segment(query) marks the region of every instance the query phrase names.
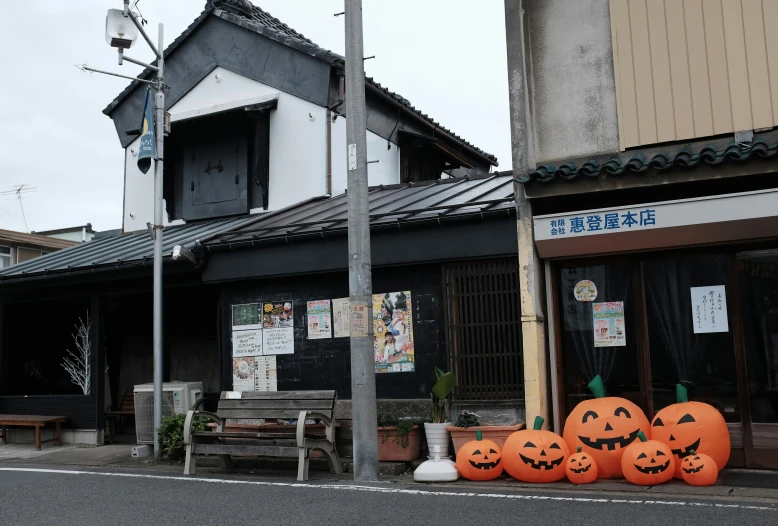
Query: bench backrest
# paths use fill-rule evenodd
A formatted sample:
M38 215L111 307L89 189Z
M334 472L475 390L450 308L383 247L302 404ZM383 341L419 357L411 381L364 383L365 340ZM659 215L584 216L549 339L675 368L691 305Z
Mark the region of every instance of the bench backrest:
M286 391L264 392L222 392L218 404L217 415L224 419L298 419L300 411L306 410L321 414L330 419L333 418L337 396L336 390L330 391Z

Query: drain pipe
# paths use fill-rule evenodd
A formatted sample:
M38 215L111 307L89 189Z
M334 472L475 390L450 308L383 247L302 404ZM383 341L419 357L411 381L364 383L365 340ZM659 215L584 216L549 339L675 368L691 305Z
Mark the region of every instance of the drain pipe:
M332 139L332 125L335 118L341 114L336 110L343 104L345 95L345 78L344 74L339 74L339 91L338 100L332 105L327 107L326 116L327 155L326 180L326 194L332 196L332 154L333 150Z

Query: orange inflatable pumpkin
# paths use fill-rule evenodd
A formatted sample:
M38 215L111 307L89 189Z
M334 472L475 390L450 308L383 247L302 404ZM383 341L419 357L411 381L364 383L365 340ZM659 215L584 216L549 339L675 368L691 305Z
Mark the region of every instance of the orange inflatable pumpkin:
M598 470L597 465L592 456L587 454L586 452L582 452L582 448L579 446L576 453L572 454L567 462L567 477L570 482L576 484L587 484L596 480Z
M725 466L729 459L731 449L728 427L721 413L711 405L699 402L689 401L686 388L679 384L676 387L677 403L669 406L659 411L651 424L651 437L668 445L674 454L676 462L675 478L682 478L682 461L694 451L708 455L715 462L716 466Z
M588 386L596 398L580 402L566 419L563 435L568 446L572 451L582 446L583 451L592 456L597 465L598 479L622 478L621 459L624 448L636 440L639 430L649 434L650 427L648 420L642 410L635 404L623 398L615 397L605 397L605 389L601 378L598 374Z
M470 441L463 445L456 454L456 466L461 476L469 480L483 481L495 479L503 473L503 466L501 461L502 455L501 449L494 441L482 439L482 433L479 429L476 433L476 440Z
M717 481L718 473L718 469L717 465L713 459L707 455L703 454L699 454L692 450L690 455L686 456L681 463L681 468L683 479L687 484L695 486L708 486L712 485Z
M637 485L654 485L666 482L673 478L675 463L671 450L666 444L655 440L647 440L644 434L640 430L638 437L640 441L632 444L625 449L621 460L622 470L625 478L630 482Z
M513 477L524 482L556 482L565 476L565 468L564 461L569 454L569 450L564 440L558 435L550 431L542 430L544 418L537 416L532 430L523 430L512 433L505 442L502 452L502 457L505 470Z

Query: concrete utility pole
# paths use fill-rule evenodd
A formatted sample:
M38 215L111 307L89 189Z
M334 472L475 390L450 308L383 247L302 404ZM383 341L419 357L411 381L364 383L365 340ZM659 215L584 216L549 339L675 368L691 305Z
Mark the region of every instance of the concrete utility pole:
M523 186L516 178L527 175L535 167L534 154L534 132L530 110L529 99L527 52L528 35L526 29L527 20L526 7L529 0L505 0L506 38L509 85L510 117L515 200L516 198L521 322L522 327L525 405L527 421L541 415L549 423L545 329L545 321L542 310L543 272L535 247L532 210Z
M348 203L349 294L351 311L350 332L354 476L354 481L377 481L379 475L375 367L373 346L371 257L366 145L365 80L363 58L362 0L345 0L345 44L346 86L345 100L346 106L348 173L347 183Z

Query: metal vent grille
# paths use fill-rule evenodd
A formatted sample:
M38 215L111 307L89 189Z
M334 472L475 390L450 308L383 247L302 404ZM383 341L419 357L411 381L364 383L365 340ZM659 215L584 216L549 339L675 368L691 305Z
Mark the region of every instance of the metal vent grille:
M154 394L152 390L147 392L135 392L135 415L137 444L154 444ZM163 402L162 413L163 418L174 414L174 400L172 392L162 392L162 399Z

